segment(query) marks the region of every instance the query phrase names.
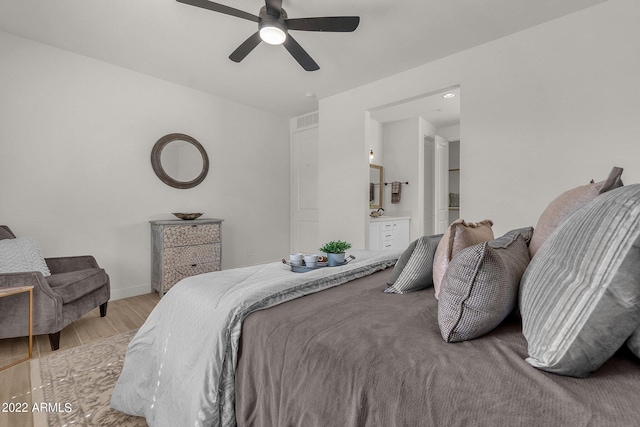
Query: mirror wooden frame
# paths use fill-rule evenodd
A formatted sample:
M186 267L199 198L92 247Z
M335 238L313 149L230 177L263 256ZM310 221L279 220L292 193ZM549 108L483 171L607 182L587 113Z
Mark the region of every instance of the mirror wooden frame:
M164 136L157 141L154 146L151 153L151 162L153 170L160 180L169 186L180 189L185 189L192 188L200 184L207 176L209 168L209 161L207 153L201 144L196 140L188 135L177 133L173 133ZM199 151L202 157L203 165L200 174L194 179L190 181L179 181L167 174L162 166L161 157L163 149L170 143L179 140L189 142Z
M378 183L374 183L374 188L376 184L378 184L378 196L379 204L370 204L369 208L372 209L377 209L382 208L383 200L383 166L372 164L370 164L370 169L378 169L379 171L379 183ZM374 189L375 192L375 188Z

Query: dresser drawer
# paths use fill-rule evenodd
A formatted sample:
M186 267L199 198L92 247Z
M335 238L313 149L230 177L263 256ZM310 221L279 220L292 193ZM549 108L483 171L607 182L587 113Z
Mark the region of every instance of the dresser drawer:
M189 245L198 245L202 244L220 242L220 224L204 224L200 225L180 226L168 226L164 227L163 236L164 246L165 248Z
M219 264L215 263L201 263L203 264L191 265L177 266L165 268L163 271L162 284L163 282L163 293L165 293L174 285L179 281L185 278L196 275L220 270L219 269Z
M163 262L163 266L166 268L177 266L181 266L197 264L219 262L220 258L220 247L219 243L211 243L209 244L195 245L189 246L171 247L165 248Z

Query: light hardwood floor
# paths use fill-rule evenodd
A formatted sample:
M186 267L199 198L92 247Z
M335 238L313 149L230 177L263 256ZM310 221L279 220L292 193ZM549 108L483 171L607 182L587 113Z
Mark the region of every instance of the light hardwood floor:
M107 316L101 319L98 307L62 330L60 340L60 350L76 347L93 341L139 328L159 301L158 293L154 293L108 302ZM10 426L15 427L32 426L31 414L21 414L3 411L5 404L15 403L15 396L22 395L21 402L27 402L31 407L30 395L24 392L31 390L30 373L30 363L27 361L7 369L0 371L0 426ZM0 368L26 356L28 352L28 337L17 338L0 340ZM47 335L34 336L33 345L33 358L43 357L52 352Z

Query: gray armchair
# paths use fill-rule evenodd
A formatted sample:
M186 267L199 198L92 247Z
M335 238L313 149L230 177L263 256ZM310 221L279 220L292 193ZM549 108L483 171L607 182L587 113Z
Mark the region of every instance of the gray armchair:
M60 332L63 328L95 308L99 306L101 318L106 316L107 304L110 297L110 286L109 277L103 269L99 267L93 256L77 256L73 257L46 258L45 260L52 275L45 278L41 272L8 273L0 274L0 287L33 286L33 335L48 334L52 350L59 349ZM28 336L28 319L25 315L25 307L28 307L28 294L21 294L0 299L0 339L24 336ZM0 226L0 240L16 237L7 226Z

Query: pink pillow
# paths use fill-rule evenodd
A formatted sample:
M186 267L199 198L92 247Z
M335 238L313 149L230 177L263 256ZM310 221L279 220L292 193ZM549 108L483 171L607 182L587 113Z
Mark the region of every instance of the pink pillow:
M529 252L532 259L538 250L553 232L564 218L577 209L583 206L601 194L623 185L620 176L623 172L622 168L614 167L611 172L607 180L578 187L565 192L552 201L544 211L540 217L534 231L529 247Z
M494 236L492 229L493 220L486 220L475 223L467 223L462 219L458 219L449 226L438 245L434 259L433 266L433 278L436 298L438 298L443 277L452 258L464 249L477 244L493 240Z

